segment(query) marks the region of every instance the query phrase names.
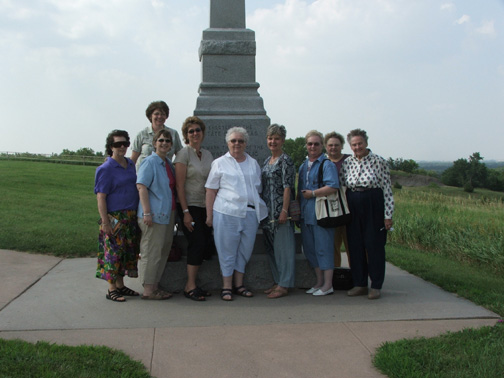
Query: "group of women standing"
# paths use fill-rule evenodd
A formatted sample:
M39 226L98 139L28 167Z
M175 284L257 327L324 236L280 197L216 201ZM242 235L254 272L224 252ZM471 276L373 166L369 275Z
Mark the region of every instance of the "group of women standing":
M106 298L123 303L126 296L141 295L124 285L123 276L140 277L143 288L142 299L164 300L173 296L158 286L170 251L177 209L181 227L188 241L187 262L187 281L183 292L188 299L203 301L212 294L197 286L197 275L202 262L217 250L222 277L221 300L232 301L235 295L250 297L254 295L244 284L245 269L253 250L258 226L263 228L265 249L269 259L274 283L265 292L270 299L285 297L295 281L295 224L291 210L293 201L299 200L301 233L304 253L315 272L316 282L306 293L316 296L333 294L332 284L334 267L341 265L340 248L344 242L352 270L355 287L347 293L351 296L368 294L369 299L378 299L384 276L386 231L392 226L393 200L386 160L367 150L367 134L359 129L351 131L347 138L355 156L343 155L341 151L345 141L339 133L323 134L312 129L306 136L307 157L299 169L297 197L295 193L296 174L293 162L282 148L286 138L285 126L274 124L267 128L267 145L271 153L262 166L246 152L249 135L243 127L230 127L225 138L229 151L214 161L210 152L201 147L205 133L205 124L197 117L188 117L183 124L182 133L186 147L177 150L173 165L169 157L174 148L175 131L164 126L168 113L166 104L159 102L149 106L146 114L152 123L151 129L142 130L134 143L132 161L124 156L130 144L127 132L115 130L108 135L106 147L109 158L97 169L95 188L101 220L97 276L108 281L109 287ZM315 211L316 198L336 193L341 184L347 187L347 197L353 217L348 227L326 228L318 226ZM152 154L145 156L135 173L135 160L150 149L147 136L151 137ZM371 278L371 289L368 293L367 275Z

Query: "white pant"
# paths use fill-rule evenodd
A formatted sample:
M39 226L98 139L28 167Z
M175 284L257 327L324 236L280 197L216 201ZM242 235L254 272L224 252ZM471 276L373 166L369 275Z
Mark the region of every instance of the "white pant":
M257 217L255 211L247 211L246 218L241 218L220 213L213 210L213 217L214 239L218 254L221 271L224 277L232 276L235 270L241 273L245 273L245 267L251 256L255 241L258 225Z

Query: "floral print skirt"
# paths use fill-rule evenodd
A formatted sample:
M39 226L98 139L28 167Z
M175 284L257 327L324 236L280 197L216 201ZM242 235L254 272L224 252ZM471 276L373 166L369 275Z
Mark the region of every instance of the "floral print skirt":
M103 279L110 283L115 283L118 276L138 277L138 272L137 263L139 255L139 243L140 233L137 221L137 215L135 210L124 210L107 213L117 219L121 225L115 235L111 235L105 234L100 228L97 258L98 259L96 277Z

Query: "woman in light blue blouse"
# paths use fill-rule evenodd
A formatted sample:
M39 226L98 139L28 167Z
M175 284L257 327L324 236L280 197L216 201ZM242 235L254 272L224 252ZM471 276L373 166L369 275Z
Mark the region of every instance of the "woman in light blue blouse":
M334 268L334 228L325 228L317 225L315 209L316 197L329 195L336 192L339 182L336 166L327 159L323 153L323 136L320 132L312 130L305 136L308 156L299 169L298 186L298 197L300 201L302 242L304 254L315 271L317 279L315 285L305 292L316 296L325 296L333 293L332 280ZM323 167L322 183L318 180L321 163Z
M154 152L142 161L137 176L137 187L139 192L140 202L137 213L139 226L142 232L140 247L141 258L138 265L144 290L141 298L157 300L168 299L173 295L159 288L159 282L163 273L169 254L173 238L173 224L175 216L174 190L175 186L175 170L167 155L172 146L172 135L167 129L157 131L153 140Z
M266 252L269 258L274 281L274 285L265 292L270 299L278 298L288 295L288 288L294 287L295 273L295 254L294 223L288 217L288 212L290 201L294 196L295 170L292 160L282 149L286 136L286 130L284 126L273 124L267 128L267 145L272 155L265 160L262 170L262 181L263 191L261 195L268 208L268 217L262 221L263 232Z

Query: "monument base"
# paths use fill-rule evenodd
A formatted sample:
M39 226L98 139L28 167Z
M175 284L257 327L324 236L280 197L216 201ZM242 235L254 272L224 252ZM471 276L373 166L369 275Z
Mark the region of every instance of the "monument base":
M262 290L271 287L274 282L272 276L268 257L264 252L264 243L261 229L257 235L252 256L246 267L246 271L244 279L244 283L246 287L252 290ZM178 245L182 248L184 252L181 260L177 262L168 262L166 266L159 285L164 289L172 292L183 291L187 279L186 262L186 254L185 254L187 242L183 235L177 235L175 239ZM218 256L214 255L211 260L204 261L198 272L198 278L197 285L206 290L220 290L222 287L222 278L219 265ZM311 288L316 281L316 276L305 257L301 252L301 247L300 234L296 232L296 268L295 287L300 288Z

